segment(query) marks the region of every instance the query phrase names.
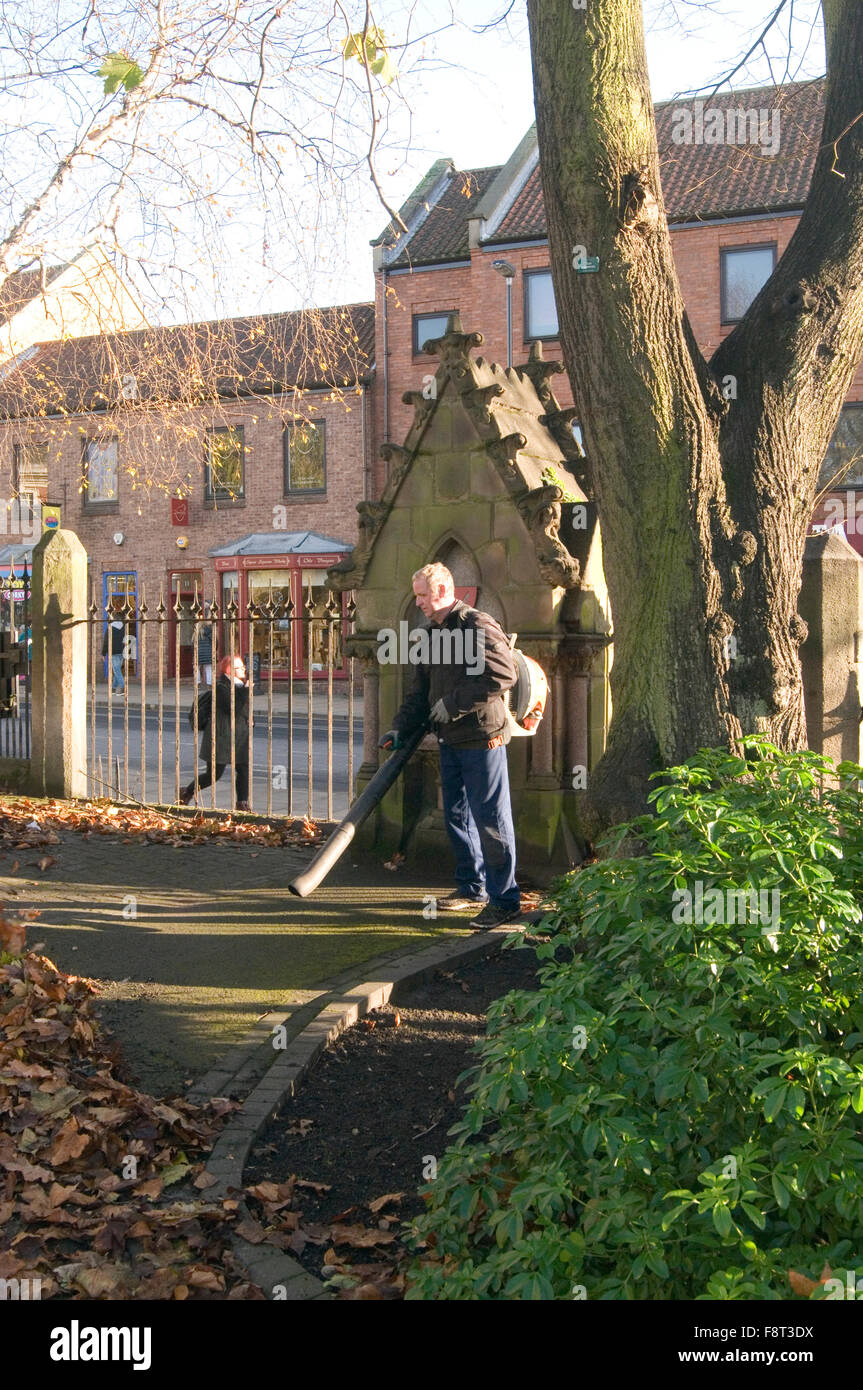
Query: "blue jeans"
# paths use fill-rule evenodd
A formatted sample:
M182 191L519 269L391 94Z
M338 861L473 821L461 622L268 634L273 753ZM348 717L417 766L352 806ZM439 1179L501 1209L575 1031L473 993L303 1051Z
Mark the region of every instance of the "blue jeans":
M123 673L122 669L123 657L122 653L118 653L111 656L112 685L114 690L123 691L125 687Z
M462 748L440 743L441 776L444 812L447 830L456 857L455 880L460 890L468 896L480 897L487 891L491 905L511 907L519 904L520 896L515 877L515 839L510 798L506 749L504 745L491 749Z

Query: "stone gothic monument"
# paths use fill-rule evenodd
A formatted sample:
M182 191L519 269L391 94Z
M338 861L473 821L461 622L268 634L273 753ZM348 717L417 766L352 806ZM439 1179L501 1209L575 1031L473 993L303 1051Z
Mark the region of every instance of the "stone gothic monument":
M551 693L536 736L511 740L508 757L520 863L542 881L579 860L578 803L588 773L603 751L609 716L608 678L611 626L596 513L582 487L583 452L572 435L572 410L560 410L548 382L562 365L544 361L538 344L525 365L508 370L472 354L482 343L481 333L463 331L457 315L452 315L446 336L425 346L440 362L422 390L405 395L416 415L403 445L385 444L381 451L390 468L381 501L359 503L361 539L353 554L328 573L334 588L354 591L357 613L351 649L364 660L364 760L358 776L358 791L379 766L378 737L388 727L414 669L409 665L380 665L378 632L421 621L412 597L412 574L428 562L440 560L452 571L459 597L491 614L546 671ZM438 782L436 740L430 736L364 828L366 846L426 855L445 843Z

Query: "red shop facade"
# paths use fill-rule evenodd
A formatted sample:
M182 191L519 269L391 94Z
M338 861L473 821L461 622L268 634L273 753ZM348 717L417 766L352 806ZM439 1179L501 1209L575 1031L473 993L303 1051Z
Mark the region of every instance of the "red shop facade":
M214 562L221 613L222 641L228 638L224 615L229 604L235 601L239 613L237 647L240 652L259 656L261 676L267 679L272 655L273 680L308 679L310 671L313 679L328 679L329 643L333 642L333 676L343 680L348 674L344 643L344 626L323 621L325 609L333 594L326 583L326 571L352 551L351 544L309 532L250 535L237 542L209 552ZM249 605L259 606L273 602L275 615L271 634L269 622L249 622ZM345 595L335 594L339 608L344 616L347 600ZM310 599L316 621L307 622Z

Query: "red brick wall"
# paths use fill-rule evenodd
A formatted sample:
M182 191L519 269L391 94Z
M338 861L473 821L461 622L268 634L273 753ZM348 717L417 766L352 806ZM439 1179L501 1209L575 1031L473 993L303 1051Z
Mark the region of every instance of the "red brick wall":
M464 329L481 331L485 340L480 352L491 360L506 362L506 291L504 279L492 269L491 261L500 256L509 261L518 271L513 283L513 361L517 365L525 361L530 347L524 341L522 270L549 266L549 251L547 246L472 251L471 264L462 269L429 269L388 276L389 439L399 444L412 422L412 409L401 402L402 391L421 388L423 374L434 369L434 359L412 356L412 314L459 309ZM683 296L695 336L705 356L709 357L731 329L720 325L720 248L776 242L778 255L783 253L798 223L796 216L739 222L716 222L690 229L671 229L672 244ZM377 367L376 400L377 442L384 440L383 366L384 362L381 275L377 273L376 356ZM568 382L562 374L551 383L562 406L573 404ZM863 368L859 369L848 399L863 400ZM545 358L561 359L561 350L558 342L543 342ZM385 465L377 463L378 491L385 482Z
M363 459L363 413L371 434L371 402L353 393L336 402L317 394L302 398L310 419L326 421L327 494L325 498L287 499L283 490L283 423L293 417L291 398L225 402L220 410L209 408L169 415L154 411L129 411L44 422L28 427L32 438L51 438L48 500L63 504L63 526L76 531L89 555L91 579L101 602L101 577L104 572L135 571L150 603L157 603L160 588L167 590L170 569L202 569L206 596L210 597L215 568L208 551L254 532L314 531L352 545L357 539L357 504L364 496ZM238 503L205 504L203 469L206 426L243 425L246 448L245 501ZM99 514L87 511L81 491L82 439L97 436L119 436L119 502L116 510ZM6 425L0 434L0 490L5 497L11 492L12 443L26 434L25 426ZM178 493L189 495L189 526L171 526L169 494ZM175 545L179 534L189 537L185 551ZM120 546L113 541L115 531L125 534ZM135 484L148 478L150 487Z

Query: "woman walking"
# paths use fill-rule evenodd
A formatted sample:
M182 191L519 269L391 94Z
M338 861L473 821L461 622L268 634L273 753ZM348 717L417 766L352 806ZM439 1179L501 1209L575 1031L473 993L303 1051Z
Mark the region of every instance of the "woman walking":
M180 802L185 805L198 793L220 779L231 760L231 684L233 680L235 789L237 810L249 811L249 699L248 678L243 658L226 656L219 662L218 677L211 691L202 692L203 714L199 723L201 734L200 756L206 765L204 776L194 780L181 790ZM214 694L215 698L215 765L212 761L213 741L210 724ZM209 709L205 702L209 696Z

